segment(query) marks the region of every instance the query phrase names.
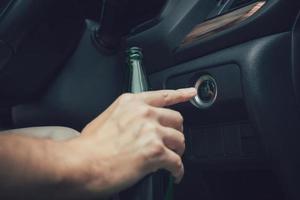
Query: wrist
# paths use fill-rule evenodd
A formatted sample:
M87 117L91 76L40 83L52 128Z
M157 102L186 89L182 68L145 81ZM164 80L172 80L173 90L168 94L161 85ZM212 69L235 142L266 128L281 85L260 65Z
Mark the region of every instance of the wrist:
M47 173L49 178L53 184L58 186L60 185L64 185L68 179L68 173L67 167L68 169L67 151L66 151L64 146L64 142L60 142L49 140L45 140L43 145L46 152L44 156L47 158L45 163L45 167L48 169L48 173Z
M54 155L56 162L54 168L56 175L56 180L58 184L69 189L76 198L79 194L89 198L106 196L107 192L106 188L109 186L109 179L106 177L108 173L106 172L105 167L101 167L103 163L95 163L95 155L92 156L95 152L92 151L91 144L87 144L89 142L82 138L78 138L76 139L64 142L59 142L55 144L56 148ZM76 194L73 192L76 191Z
M77 199L77 197L85 196L83 175L81 173L78 158L76 158L76 152L72 152L73 148L68 142L60 142L52 141L48 143L51 148L51 152L49 156L50 157L49 162L50 169L52 173L51 176L54 185L59 188L62 188L62 192L57 193L60 195L63 194L63 196L55 197L58 199Z

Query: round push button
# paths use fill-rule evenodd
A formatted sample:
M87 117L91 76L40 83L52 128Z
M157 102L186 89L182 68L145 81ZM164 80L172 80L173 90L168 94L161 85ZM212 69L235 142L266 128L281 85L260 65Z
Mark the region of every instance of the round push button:
M195 85L195 89L196 88L198 93L197 96L192 99L192 104L201 109L206 109L212 106L216 100L218 92L217 87L217 83L215 79L210 75L202 75L197 81Z

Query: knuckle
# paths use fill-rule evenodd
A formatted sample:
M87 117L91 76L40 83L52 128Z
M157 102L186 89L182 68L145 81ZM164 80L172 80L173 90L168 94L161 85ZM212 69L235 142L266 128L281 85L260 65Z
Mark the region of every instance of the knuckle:
M181 91L180 97L181 101L184 101L186 99L186 95L182 92Z
M166 150L164 145L162 141L157 138L159 137L153 136L152 135L147 143L147 146L144 146L147 148L144 148L143 153L143 158L146 162L151 163L157 163L157 161L161 160L163 156L164 155Z
M162 94L162 99L165 104L169 102L170 98L170 94L167 92L166 92Z
M142 105L138 108L139 110L139 115L140 113L141 117L148 118L152 116L153 114L153 110L151 109L152 108L146 105Z
M151 147L150 153L150 157L159 157L163 155L165 151L165 149L163 143L158 141L154 141Z
M134 94L128 93L124 93L126 94L122 94L119 98L119 102L122 104L127 103L132 101L134 97Z
M155 123L148 121L144 121L144 125L142 131L143 132L147 133L148 134L153 134L155 137L157 130L157 125Z

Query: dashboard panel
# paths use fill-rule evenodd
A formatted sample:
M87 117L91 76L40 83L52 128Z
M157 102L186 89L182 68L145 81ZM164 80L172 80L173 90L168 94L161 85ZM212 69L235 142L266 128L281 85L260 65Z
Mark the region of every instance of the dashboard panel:
M142 48L145 54L144 61L145 66L149 74L151 74L188 61L196 58L201 57L222 49L276 33L288 31L292 28L294 19L296 18L299 8L290 2L294 0L280 1L282 0L272 0L266 1L262 7L263 0L252 4L256 6L249 10L245 16L251 16L239 23L235 23L234 26L226 26L226 29L214 33L193 42L187 45L181 46L182 42L197 25L201 26L208 21L212 20L211 13L218 7L218 2L209 0L189 0L185 1L169 0L161 14L157 19L159 23L149 24L145 24L146 28L141 32L133 33L126 39L125 46L138 46ZM287 10L289 10L289 15L281 15ZM247 9L243 5L241 9ZM224 15L230 15L230 12ZM222 14L216 17L222 17ZM279 21L282 23L273 23Z
M267 108L258 107L259 98L266 95L264 92L257 93L258 89L269 85L265 85L261 79L255 75L255 70L264 71L267 66L271 67L275 62L280 63L289 58L286 56L277 57L280 61L273 60L272 54L277 52L269 51L278 45L288 50L291 37L288 33L282 33L262 38L216 52L207 56L201 57L185 63L180 64L153 74L150 77L151 86L154 90L161 89L176 89L193 86L198 78L204 74L208 74L215 78L218 88L218 95L216 101L210 108L204 109L199 109L190 102L173 107L182 113L185 119L186 135L189 145L187 157L197 162L215 165L216 162L221 164L228 163L235 163L234 167L240 166L247 167L264 167L262 148L263 136L258 136L258 132L263 133L260 126L260 122L257 118L263 110ZM222 149L226 143L230 150ZM254 82L259 85L253 86ZM231 152L236 155L230 155ZM244 152L250 152L249 155ZM269 56L268 52L272 52Z

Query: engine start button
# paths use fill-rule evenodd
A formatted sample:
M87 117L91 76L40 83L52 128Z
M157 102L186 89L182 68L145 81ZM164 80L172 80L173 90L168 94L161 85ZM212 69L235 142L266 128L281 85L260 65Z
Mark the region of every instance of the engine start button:
M206 109L212 106L216 100L218 92L218 89L216 80L210 75L202 75L197 81L195 85L196 90L197 88L197 93L198 93L196 97L191 100L192 104L201 109Z

